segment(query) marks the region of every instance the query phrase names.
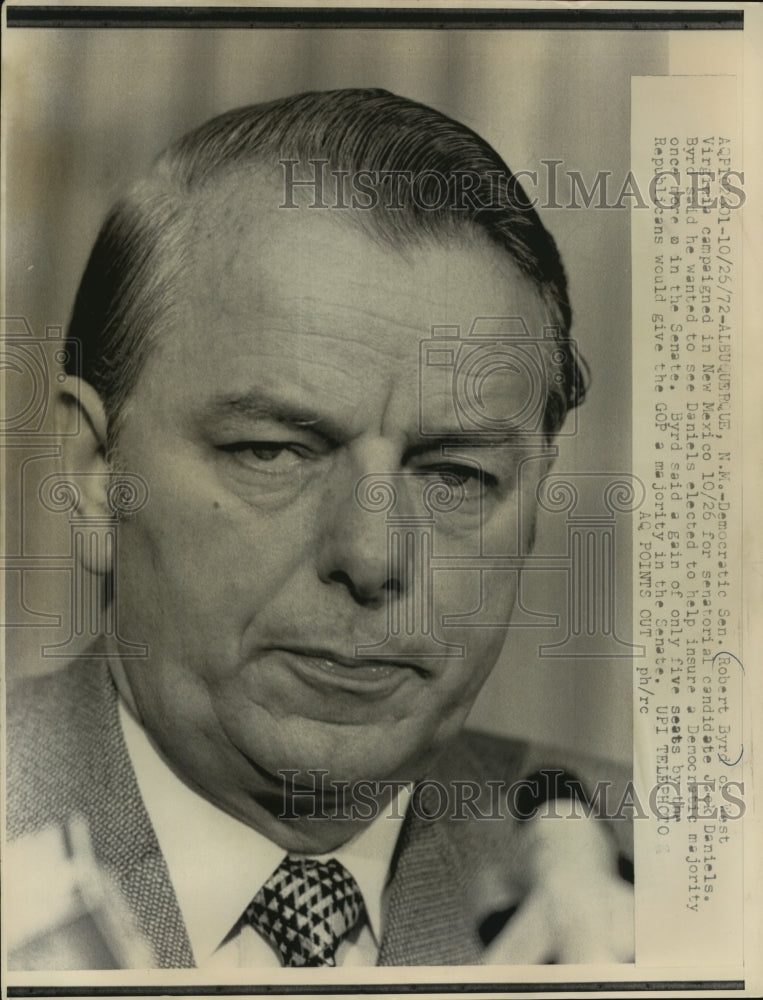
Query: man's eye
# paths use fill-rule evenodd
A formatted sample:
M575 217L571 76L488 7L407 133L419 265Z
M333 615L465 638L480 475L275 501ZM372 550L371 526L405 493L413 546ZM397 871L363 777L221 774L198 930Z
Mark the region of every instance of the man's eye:
M469 465L448 464L446 465L428 466L421 470L422 474L438 478L455 487L461 487L467 500L476 498L497 482L495 478L478 467Z
M256 459L267 462L273 462L288 450L286 446L274 443L254 443L247 446L245 450L249 452Z
M242 464L251 468L261 468L266 466L269 473L287 471L299 464L303 456L298 445L285 442L251 441L237 443L222 446L221 450L232 455Z
M480 470L467 465L440 465L426 470L431 475L439 476L447 482L449 480L456 480L460 483L479 482L480 478Z

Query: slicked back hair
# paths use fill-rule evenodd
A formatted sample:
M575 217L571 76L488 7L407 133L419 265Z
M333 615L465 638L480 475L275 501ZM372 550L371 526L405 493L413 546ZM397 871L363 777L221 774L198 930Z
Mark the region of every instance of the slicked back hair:
M542 300L560 346L568 349L571 313L564 270L554 242L501 157L471 129L426 106L379 89L348 89L302 94L236 109L214 118L170 145L157 159L148 175L112 208L97 237L77 293L67 335L81 343L81 374L99 393L106 408L112 442L123 405L135 385L152 344L169 321L181 290L180 275L189 258L190 205L192 196L231 173L246 170L271 174L285 161L292 161L284 169L305 171L310 161L326 161L326 169L373 179L404 172L419 181L418 186L399 185L390 208L389 191L379 181L374 209L342 211L342 217L399 246L414 246L427 238L484 234L490 242L504 249L522 275L529 279ZM568 409L583 401L585 380L572 350L566 349L559 367L560 377L550 383L543 427L550 436L558 430ZM464 193L465 174L470 176L470 192Z

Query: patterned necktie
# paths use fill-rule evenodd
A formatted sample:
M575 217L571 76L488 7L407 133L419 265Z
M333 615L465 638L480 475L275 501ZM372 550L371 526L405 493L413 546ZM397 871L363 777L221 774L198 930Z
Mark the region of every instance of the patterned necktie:
M261 888L245 912L244 919L277 948L285 966L334 966L336 951L341 941L355 925L364 911L364 905L359 888L350 873L334 858L321 862L311 859L297 859L287 856Z

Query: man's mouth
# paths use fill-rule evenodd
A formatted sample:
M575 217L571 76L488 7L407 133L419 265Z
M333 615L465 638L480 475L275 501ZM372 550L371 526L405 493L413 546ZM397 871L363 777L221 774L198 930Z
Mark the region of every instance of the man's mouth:
M346 655L330 649L306 647L276 647L272 651L282 656L287 666L296 672L302 679L312 686L331 687L360 694L380 696L390 694L406 681L414 677L425 677L430 672L412 659L388 659L360 658Z

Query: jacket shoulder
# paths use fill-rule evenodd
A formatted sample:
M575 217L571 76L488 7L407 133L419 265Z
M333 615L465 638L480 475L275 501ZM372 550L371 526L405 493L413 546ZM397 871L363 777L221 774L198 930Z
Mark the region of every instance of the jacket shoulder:
M562 772L565 777L577 779L586 789L591 789L599 783L609 781L618 786L627 783L631 774L630 769L623 763L578 751L573 751L547 743L508 738L471 730L464 730L446 749L438 763L441 773L464 779L510 781L521 781L539 772L547 772L550 780L555 772Z
M631 788L632 770L623 763L547 744L507 738L466 729L447 749L438 762L437 780L445 784L452 814L460 821L449 825L464 849L489 850L494 841L503 851L506 835L513 836L517 820L530 817L534 807L551 800L561 800L556 812L562 815L581 815L588 807L607 824L623 857L631 859L633 852L633 830L628 815L615 820L620 804L626 800ZM496 823L500 817L508 823Z
M99 659L82 659L50 674L24 680L11 687L7 696L7 816L10 839L33 832L47 824L64 822L73 812L85 810L88 791L104 785L106 761L105 743L118 727L116 696L106 663Z

